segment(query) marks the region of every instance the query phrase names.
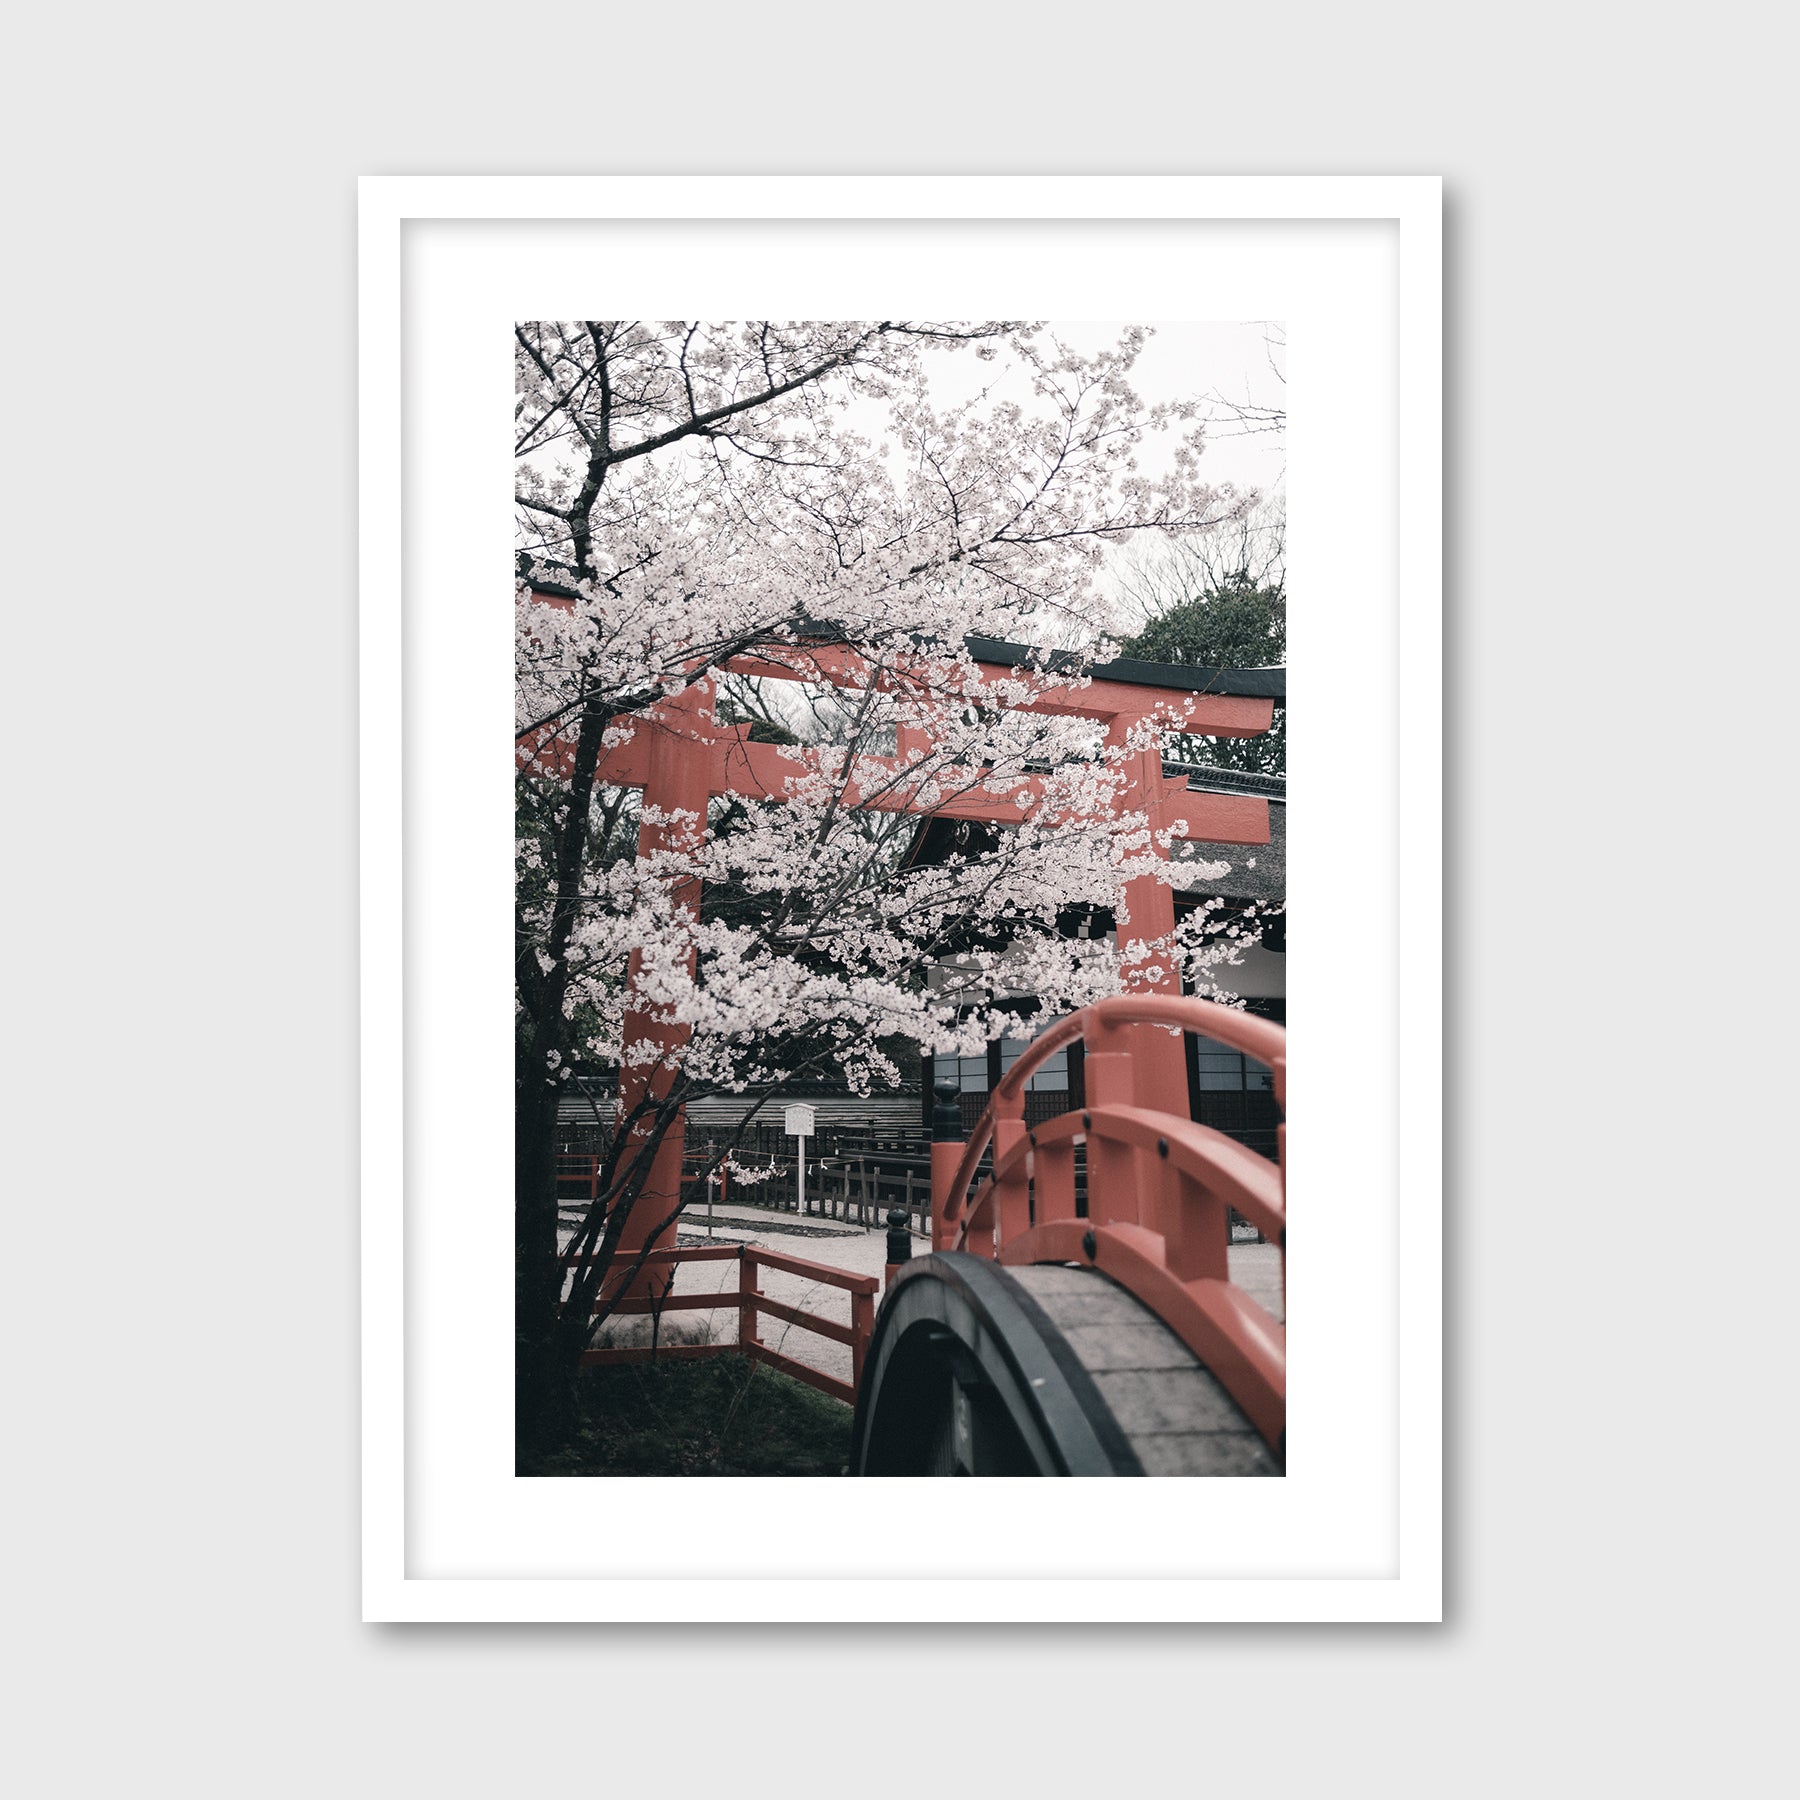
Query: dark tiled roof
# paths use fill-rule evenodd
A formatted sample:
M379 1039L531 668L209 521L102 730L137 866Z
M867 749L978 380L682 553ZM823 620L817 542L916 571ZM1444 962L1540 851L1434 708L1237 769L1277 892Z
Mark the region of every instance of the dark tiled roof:
M1090 674L1095 679L1190 692L1285 700L1285 667L1233 669L1157 663L1125 658L1086 667L1078 652L1062 651L1045 654L1026 646L990 639L971 637L965 640L969 652L977 661L1013 667L1036 666L1052 670Z
M1285 800L1285 777L1276 775L1183 763L1165 759L1163 769L1165 776L1186 775L1188 788L1196 791L1261 796L1274 800Z

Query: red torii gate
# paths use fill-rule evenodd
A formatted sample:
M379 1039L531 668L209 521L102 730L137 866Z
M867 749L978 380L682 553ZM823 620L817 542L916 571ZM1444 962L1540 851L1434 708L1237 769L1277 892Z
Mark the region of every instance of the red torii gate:
M785 801L789 782L823 767L817 751L752 742L748 725L721 724L714 716L712 683L703 679L629 717L630 738L601 752L595 778L610 785L639 787L658 816L641 824L637 854L691 853L703 836L709 799L714 795ZM1019 709L1089 718L1104 725L1107 744L1120 748L1144 720L1168 715L1175 695L1182 730L1199 736L1252 737L1271 729L1273 698L1216 692L1224 673L1122 662L1096 667L1085 686L1053 686L1015 703ZM991 791L979 771L939 771L909 779L907 756L924 745L924 734L902 726L895 758L858 758L867 775L845 782L842 798L848 808L908 812L995 824L1019 823L1043 805L1043 778L1020 774ZM1163 774L1159 737L1124 760L1114 802L1118 814L1144 812L1154 834L1182 823L1189 841L1252 846L1270 842L1266 799L1195 792ZM841 647L774 647L725 662L731 672L852 688L896 679ZM679 1203L685 1119L679 1114L660 1144L642 1195L621 1235L622 1254L672 1247L677 1228L654 1229ZM1186 1115L1186 1063L1175 1040L1154 1024L1122 1027L1120 1046L1138 1060L1138 1104ZM631 1007L624 1020L623 1043L651 1042L660 1053L654 1064L620 1066L621 1118L645 1097L666 1095L690 1028ZM1123 886L1129 922L1121 932L1121 947L1163 939L1175 928L1173 887L1154 876L1142 876ZM566 773L573 752L563 739L540 737L520 744L520 766ZM980 641L973 658L986 679L1017 673L1029 654L1020 647ZM1149 963L1133 972L1132 987L1180 994L1174 969ZM690 878L674 888L674 904L697 915L700 883ZM925 802L919 789L960 773L968 785ZM628 968L628 991L637 986L641 955L634 950Z

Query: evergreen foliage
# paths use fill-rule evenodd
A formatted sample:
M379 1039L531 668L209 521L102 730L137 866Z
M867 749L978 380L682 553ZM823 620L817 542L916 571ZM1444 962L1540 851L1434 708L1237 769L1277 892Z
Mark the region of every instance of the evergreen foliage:
M1264 586L1246 571L1237 571L1156 617L1121 647L1123 656L1149 661L1199 667L1252 668L1284 665L1286 654L1285 590L1280 584ZM1246 740L1183 736L1171 740L1172 753L1184 761L1285 776L1285 707L1276 705L1272 731L1261 737Z

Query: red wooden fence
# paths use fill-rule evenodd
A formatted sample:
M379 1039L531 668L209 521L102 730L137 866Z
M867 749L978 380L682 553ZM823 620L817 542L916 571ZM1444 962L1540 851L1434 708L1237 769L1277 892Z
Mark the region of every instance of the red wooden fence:
M708 1293L654 1295L638 1294L616 1302L616 1314L657 1314L685 1310L734 1310L739 1317L736 1342L625 1348L589 1349L581 1359L586 1366L650 1361L654 1357L685 1359L739 1351L853 1406L874 1322L877 1279L755 1246L731 1244L651 1250L645 1259L646 1268L697 1262L737 1260L738 1286ZM757 1332L757 1315L765 1315L848 1346L852 1354L852 1378L849 1383L762 1343ZM849 1292L852 1318L849 1325L766 1296L756 1280L761 1268L775 1269ZM591 1259L566 1255L561 1259L566 1268ZM596 1312L608 1301L596 1297Z

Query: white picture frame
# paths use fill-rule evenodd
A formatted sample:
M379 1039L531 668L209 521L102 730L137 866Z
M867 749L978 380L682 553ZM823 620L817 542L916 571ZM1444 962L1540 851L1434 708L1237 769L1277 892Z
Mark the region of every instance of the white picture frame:
M1441 1125L1441 192L1436 178L380 177L362 182L360 215L363 1610L366 1620L1438 1620L1442 1610ZM853 1509L829 1483L518 1480L511 1472L510 958L490 954L510 929L510 606L509 416L512 320L548 316L858 317L1281 318L1288 327L1290 415L1290 1077L1292 1212L1289 1471L1282 1483L1200 1482L968 1484L947 1500L919 1483L884 1482ZM755 1508L754 1533L715 1528L730 1507Z

